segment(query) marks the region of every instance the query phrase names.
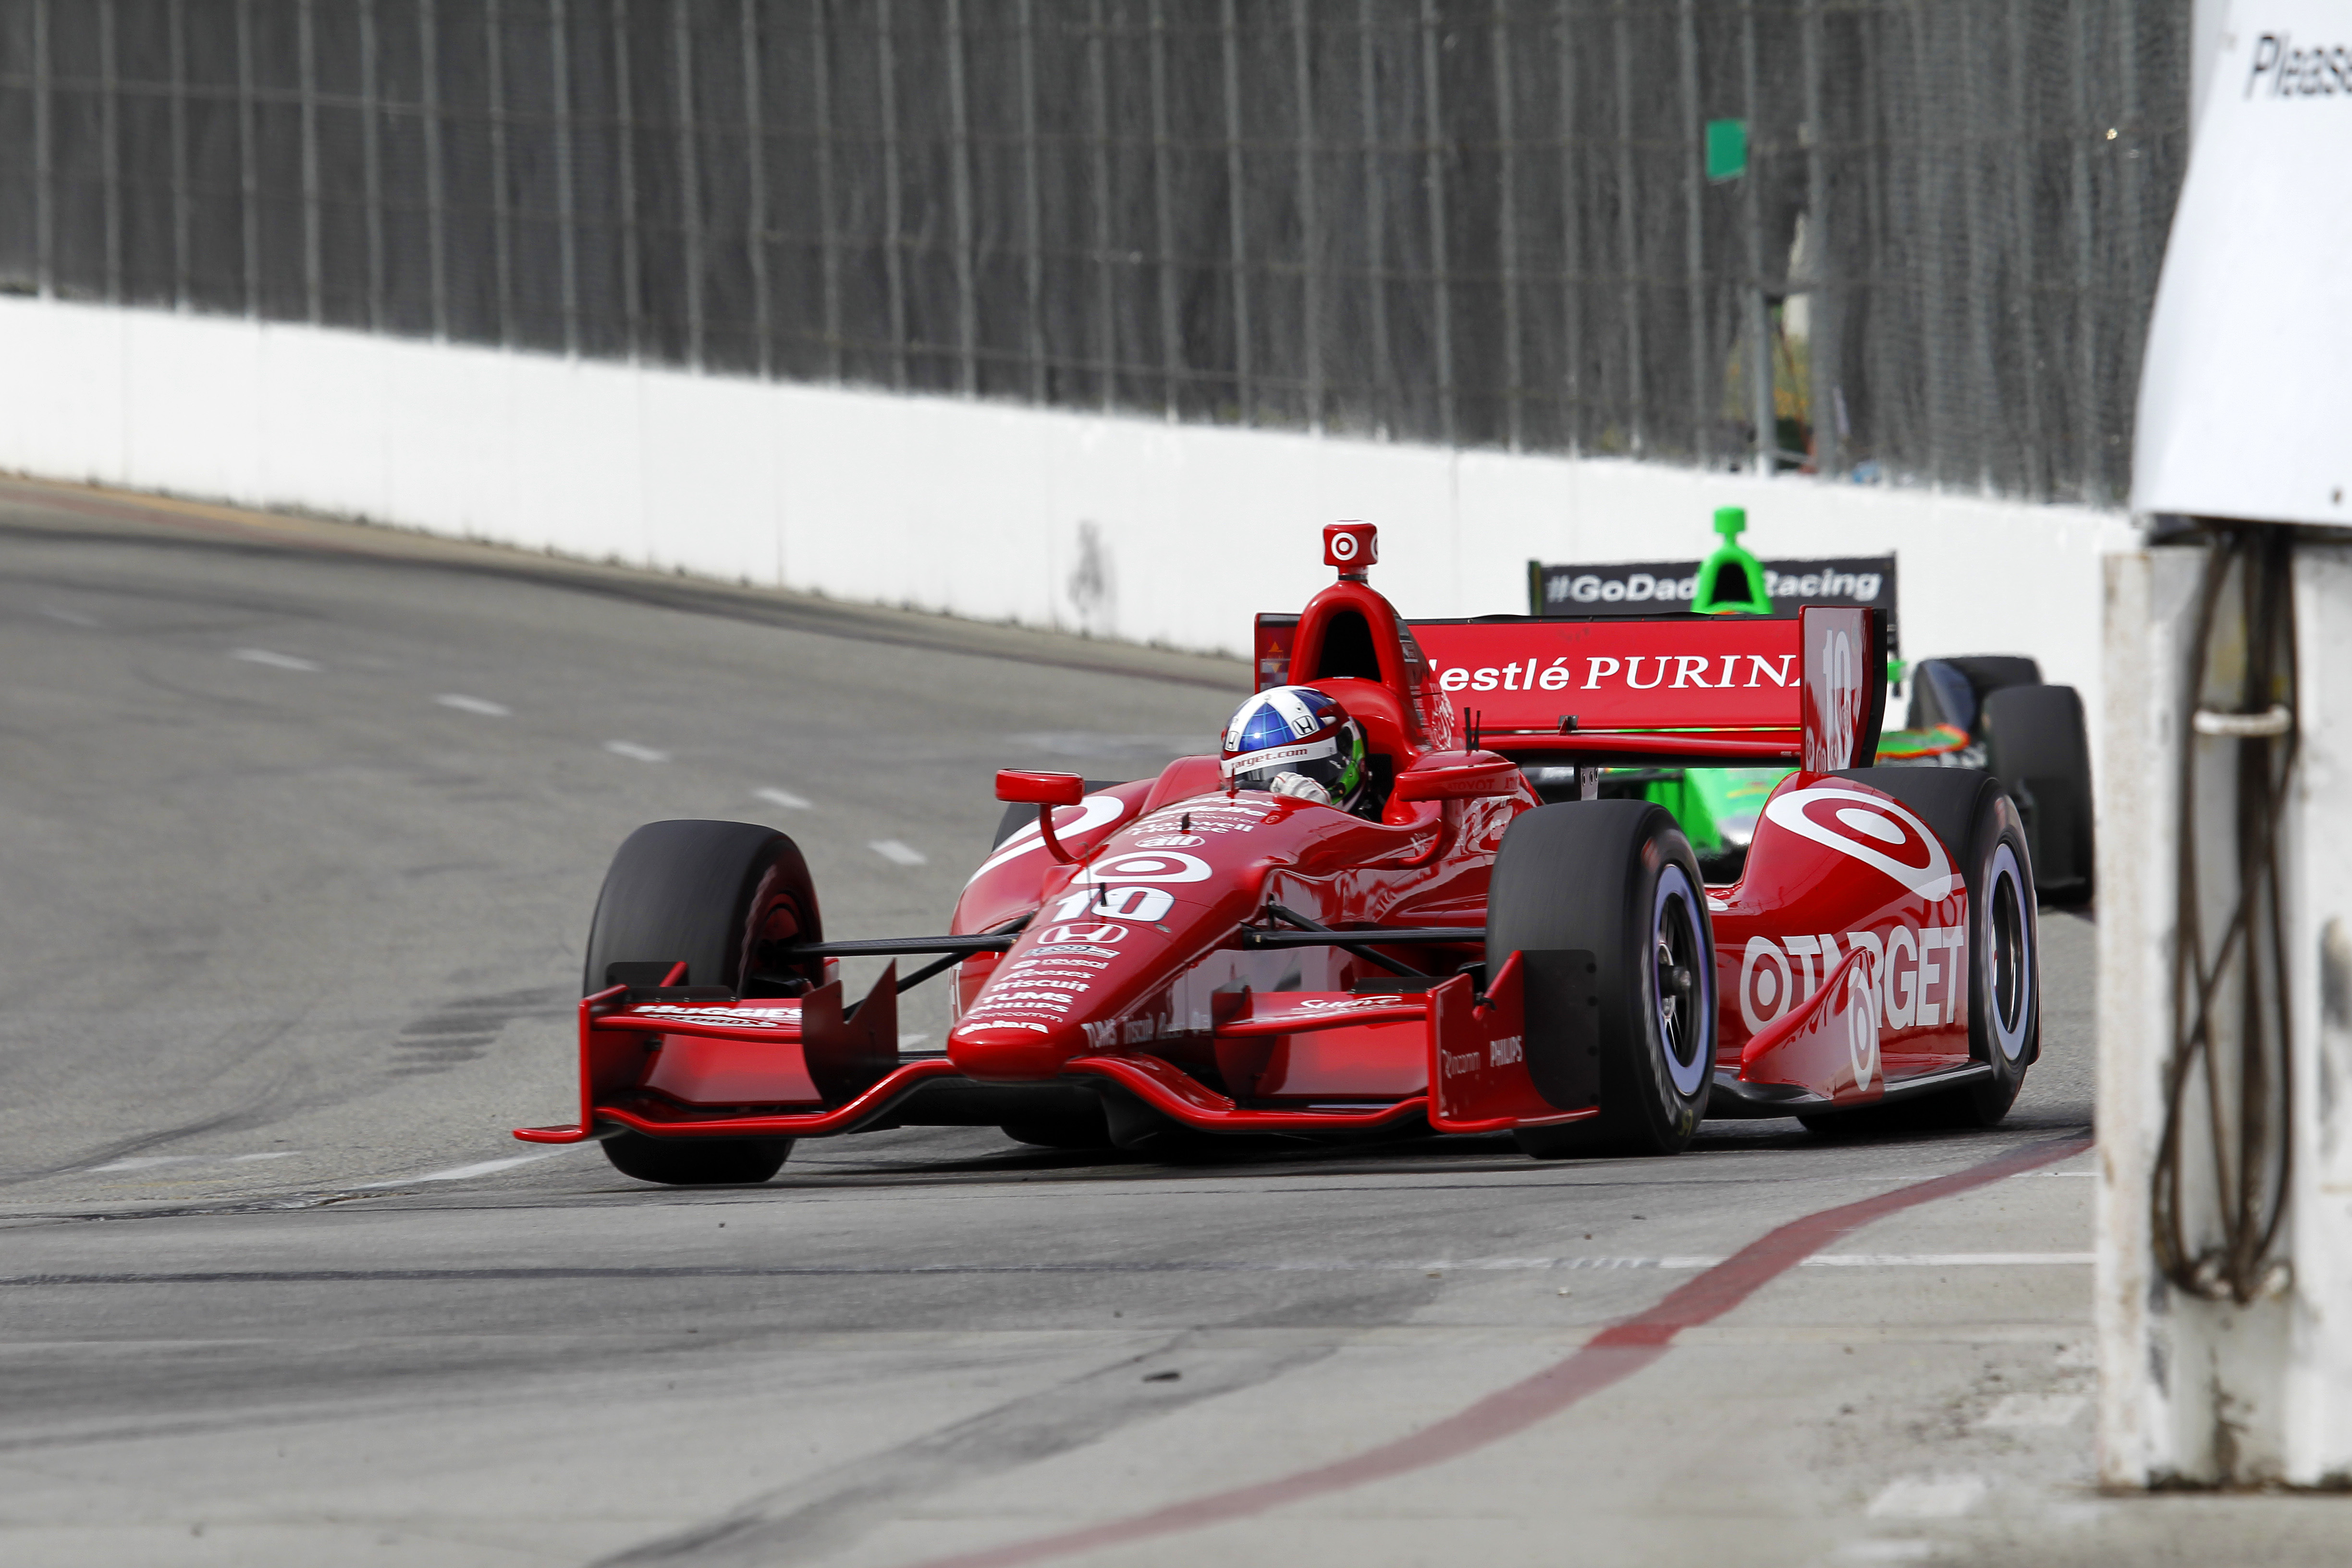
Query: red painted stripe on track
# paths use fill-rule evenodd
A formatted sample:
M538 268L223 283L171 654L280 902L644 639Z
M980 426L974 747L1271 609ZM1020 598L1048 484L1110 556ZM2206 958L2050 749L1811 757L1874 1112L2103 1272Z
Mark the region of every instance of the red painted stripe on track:
M1444 1463L1532 1426L1630 1376L1661 1358L1679 1331L1721 1317L1766 1284L1837 1239L1890 1215L2075 1155L2092 1147L2093 1139L2078 1137L2034 1144L1957 1173L1814 1214L1783 1225L1675 1290L1645 1310L1609 1326L1562 1361L1428 1427L1349 1458L1262 1483L1181 1501L1148 1513L1020 1542L926 1561L917 1568L1009 1568L1254 1516L1270 1509Z

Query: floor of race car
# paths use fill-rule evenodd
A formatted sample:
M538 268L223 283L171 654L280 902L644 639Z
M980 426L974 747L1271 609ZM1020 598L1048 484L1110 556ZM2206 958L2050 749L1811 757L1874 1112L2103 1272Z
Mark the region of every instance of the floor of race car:
M2252 1534L2275 1562L2336 1562L2344 1506L2332 1499L2104 1498L2092 1488L2089 1231L2092 1066L2091 923L2045 912L2046 1055L2001 1131L1824 1142L1786 1122L1717 1123L1679 1160L1537 1165L1495 1138L1345 1150L1240 1143L1184 1163L1028 1151L989 1131L914 1129L804 1146L767 1187L680 1193L621 1179L593 1149L529 1150L503 1130L566 1116L577 950L608 848L642 819L709 815L775 823L805 846L835 935L935 928L998 816L988 776L1001 763L1139 774L1213 734L1244 684L1239 664L684 583L362 530L0 482L0 660L9 671L0 800L0 1561L36 1564L925 1564L992 1548L991 1563L2151 1563L2224 1561ZM1739 1304L1622 1364L1591 1341L1784 1224L2025 1152L2053 1158L1886 1215L1744 1286ZM908 1036L942 1029L936 990L908 996Z

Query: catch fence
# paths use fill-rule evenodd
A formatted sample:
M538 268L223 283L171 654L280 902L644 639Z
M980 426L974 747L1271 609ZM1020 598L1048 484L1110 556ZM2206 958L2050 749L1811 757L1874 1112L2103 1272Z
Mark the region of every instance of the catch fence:
M2189 0L0 0L0 288L766 376L1460 445L1810 470L2112 504L2124 491L2141 341L2186 153Z

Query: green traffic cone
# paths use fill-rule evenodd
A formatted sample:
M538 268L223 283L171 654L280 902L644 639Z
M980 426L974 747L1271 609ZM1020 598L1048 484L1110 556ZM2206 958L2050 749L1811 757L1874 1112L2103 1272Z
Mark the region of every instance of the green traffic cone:
M1756 557L1736 542L1747 525L1744 508L1723 507L1715 511L1714 527L1725 542L1706 558L1698 572L1692 605L1694 612L1706 615L1746 614L1770 615L1774 609L1765 588L1765 571Z

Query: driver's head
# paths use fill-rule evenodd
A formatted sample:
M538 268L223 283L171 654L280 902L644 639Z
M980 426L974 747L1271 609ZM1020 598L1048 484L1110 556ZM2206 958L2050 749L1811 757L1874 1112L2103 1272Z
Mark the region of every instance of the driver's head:
M1363 797L1368 781L1365 733L1337 699L1312 688L1287 685L1259 692L1243 704L1225 729L1222 748L1222 768L1230 787L1321 797L1341 810L1353 810ZM1300 788L1301 783L1318 786L1315 792Z

